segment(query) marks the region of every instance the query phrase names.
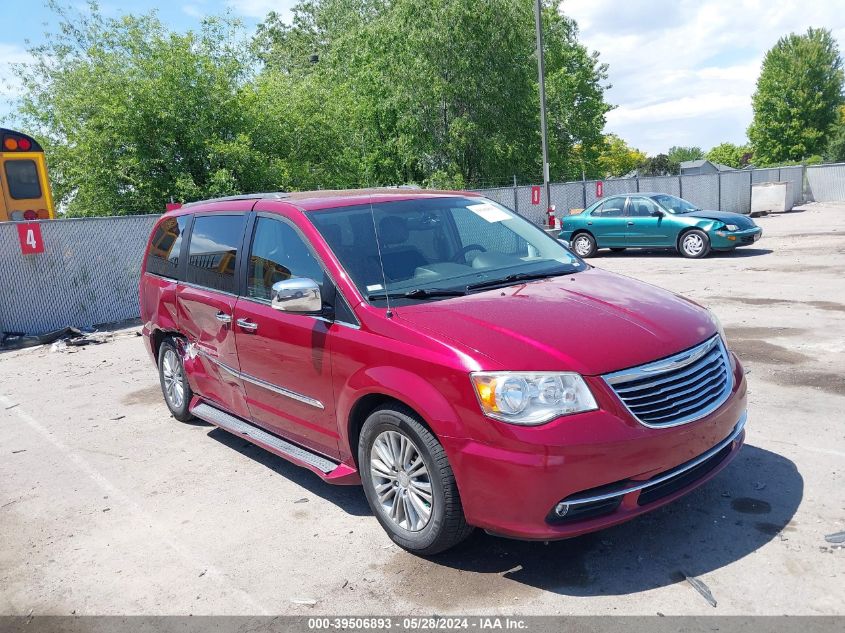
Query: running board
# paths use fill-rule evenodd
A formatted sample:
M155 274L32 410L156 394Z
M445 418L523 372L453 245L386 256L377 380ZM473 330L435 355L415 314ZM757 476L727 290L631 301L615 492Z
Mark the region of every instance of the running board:
M339 464L323 456L291 443L250 423L210 405L202 402L190 410L192 414L203 420L250 441L294 462L300 462L308 465L327 475L338 468Z

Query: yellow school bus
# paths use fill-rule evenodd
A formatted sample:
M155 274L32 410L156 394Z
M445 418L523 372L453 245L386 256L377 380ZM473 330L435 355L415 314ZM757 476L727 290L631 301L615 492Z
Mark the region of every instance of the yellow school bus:
M15 131L0 127L0 221L18 221L55 219L55 211L47 173L45 156L42 148L31 136Z

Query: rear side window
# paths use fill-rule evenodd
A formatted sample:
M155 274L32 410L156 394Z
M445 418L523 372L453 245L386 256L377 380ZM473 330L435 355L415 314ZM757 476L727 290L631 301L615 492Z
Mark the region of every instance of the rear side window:
M623 215L625 200L624 196L621 198L614 198L606 201L591 213L592 216L605 217L619 217Z
M8 190L11 197L15 199L36 199L41 197L42 193L36 165L33 160L26 160L17 159L5 161L5 168Z
M183 234L187 225L189 215L168 218L159 223L152 236L146 259L146 270L151 273L173 279L177 279L179 259Z
M292 226L283 221L265 217L258 217L249 262L247 295L254 298L270 300L273 283L295 277L304 277L312 279L322 286L324 281L324 273L318 261L308 246Z
M187 282L217 290L234 294L237 290L236 277L236 266L238 250L241 244L245 219L245 215L212 215L195 217L191 233L186 278Z

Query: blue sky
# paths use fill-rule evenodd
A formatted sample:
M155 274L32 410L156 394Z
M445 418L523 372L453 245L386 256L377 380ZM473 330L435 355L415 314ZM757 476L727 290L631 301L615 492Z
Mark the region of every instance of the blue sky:
M697 145L707 149L723 141L742 142L752 114L750 99L765 51L783 34L805 31L810 25L830 28L845 52L845 6L835 0L564 0L564 11L576 19L581 29L581 40L610 65L608 100L617 106L608 116L607 131L617 133L634 146L652 154L667 150L670 145ZM177 30L195 28L203 15L230 11L252 29L270 9L287 16L295 0L103 0L100 7L107 15L156 9L164 22ZM10 100L17 94L8 64L27 60L25 39L39 41L45 29L44 23L54 20L42 0L0 0L0 24L5 25L0 35L0 117L8 113Z

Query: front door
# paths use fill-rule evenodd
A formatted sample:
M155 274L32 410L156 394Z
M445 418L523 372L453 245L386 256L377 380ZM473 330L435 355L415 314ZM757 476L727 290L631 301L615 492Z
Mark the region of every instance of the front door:
M248 404L253 421L300 444L330 457L338 457L338 432L335 416L329 349L331 323L321 318L275 310L270 304L272 284L293 277L305 277L313 279L323 287L328 282L316 256L294 225L279 215L260 215L256 217L247 268L247 283L244 296L239 299L235 308L234 321L241 372Z
M626 245L630 247L660 247L673 246L668 233L668 223L664 215L652 215L662 211L655 201L643 196L631 196L628 202L626 214L627 223Z
M615 196L608 199L598 207L592 211L587 223L587 227L595 237L599 248L612 247L625 247L626 221L624 210L626 198L622 196Z
M237 415L249 417L242 384L237 375L238 363L233 318L237 298L236 267L245 224L245 214L216 214L210 215L199 215L194 220L187 252L185 282L180 284L177 292L178 322L190 345L185 360L185 372L192 389L198 395Z

